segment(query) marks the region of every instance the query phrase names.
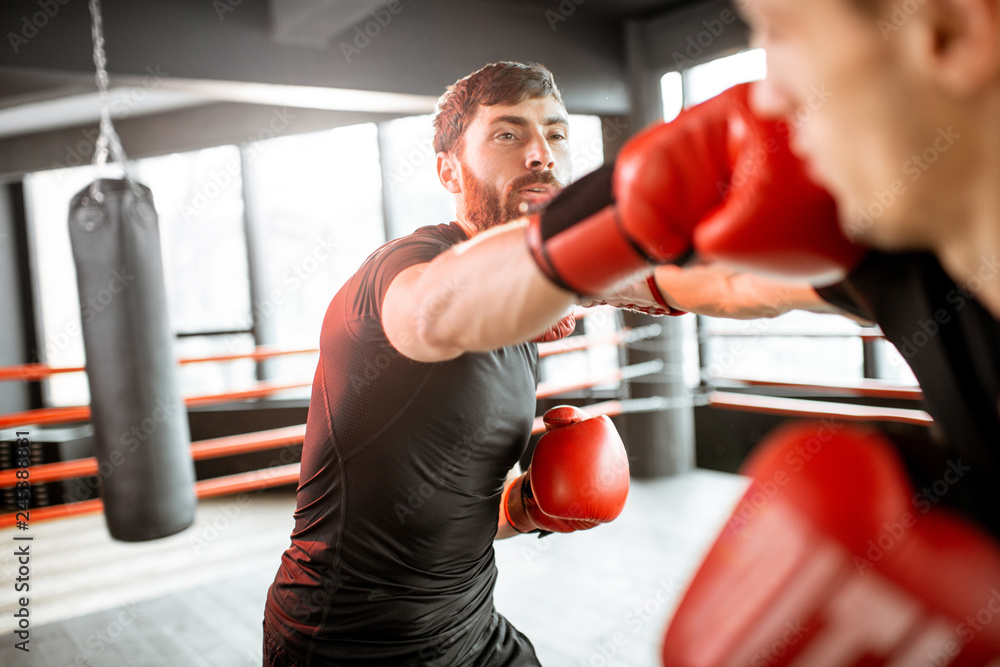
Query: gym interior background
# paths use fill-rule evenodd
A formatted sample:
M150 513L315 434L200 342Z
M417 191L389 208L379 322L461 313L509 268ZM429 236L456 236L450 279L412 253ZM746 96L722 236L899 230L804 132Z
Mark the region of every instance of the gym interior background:
M436 182L429 120L435 101L448 84L491 61L540 61L553 71L571 116L575 177L603 164L636 131L739 82L763 77L764 62L729 3L710 0L104 0L103 9L112 116L135 177L152 190L159 219L169 310L182 384L193 442L304 425L320 323L331 296L367 255L383 242L452 217L451 197ZM795 313L769 320L731 321L700 317L660 318L596 309L572 338L590 341L546 358L538 414L553 404L619 402L616 422L628 447L639 499L680 527L669 529L675 555L659 554L661 534L626 521L621 529L644 531L645 562L668 568L635 589L640 606L654 599L657 611L630 645L602 643L601 632L632 632L627 610L602 616L594 603L584 624L565 622L563 637L582 636L583 642L542 641L552 664L654 664L653 640L677 591L740 488L736 472L758 439L790 415L873 419L897 429L926 430L919 390L902 357L875 329L841 317ZM16 0L0 5L0 313L1 469L13 469L14 430L31 430L33 466L92 457L93 429L72 410L90 403L85 373L56 371L84 366L81 308L101 309L101 300L80 304L67 227L68 200L98 174L92 163L100 118L86 0ZM254 541L260 570L272 574L289 532L294 483L285 478L262 490L206 493L198 524L172 546L111 544L94 514L39 521L37 550L63 553L47 572L37 556L36 652L26 664L209 664L254 664L263 594L250 566L229 567L217 546L233 538L230 557ZM216 479L258 480L277 462L294 465L299 448L292 442L197 460L198 483ZM165 654L149 649L135 662L151 618L188 613L163 601L183 586L202 609L245 607L242 620L173 626ZM35 514L97 499L97 473L33 484ZM535 560L582 559L567 538L548 548L498 545L498 563L536 568ZM4 536L14 533L15 495L11 483L3 488ZM516 604L518 585L500 580L497 607ZM0 631L9 636L13 592L2 593ZM527 635L552 615L524 610ZM4 645L0 659L25 659ZM225 584L232 574L248 575L239 586ZM4 580L15 566L3 559Z

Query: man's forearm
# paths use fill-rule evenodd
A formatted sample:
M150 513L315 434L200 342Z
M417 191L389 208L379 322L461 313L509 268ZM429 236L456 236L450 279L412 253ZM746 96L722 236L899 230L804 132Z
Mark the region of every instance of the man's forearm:
M818 313L846 314L835 306L822 299L810 284L802 282L789 282L751 273L735 272L720 265L712 264L687 268L668 265L656 267L655 281L672 307L708 316L738 319L749 319L775 317L793 310L801 310Z
M556 287L539 270L526 245L524 221L516 221L484 233L447 251L428 264L417 284L420 301L416 310L418 335L433 345L456 347L464 351L485 351L530 339L544 331L574 303L575 295Z

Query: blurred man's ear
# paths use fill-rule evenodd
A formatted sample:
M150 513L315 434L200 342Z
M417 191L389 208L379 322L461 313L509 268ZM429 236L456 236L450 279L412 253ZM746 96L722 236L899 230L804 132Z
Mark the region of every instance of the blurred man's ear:
M461 192L461 166L460 162L452 152L438 152L436 167L440 181L447 191L453 194L457 194Z
M946 90L960 97L976 94L985 87L1000 81L1000 0L926 0L923 6L910 17L901 33L908 41L907 48L915 50L916 61Z

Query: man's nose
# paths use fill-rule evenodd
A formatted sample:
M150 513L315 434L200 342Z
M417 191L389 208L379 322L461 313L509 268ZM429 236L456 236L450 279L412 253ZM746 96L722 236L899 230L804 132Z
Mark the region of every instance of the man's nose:
M555 165L554 155L548 142L544 136L539 135L533 138L529 145L527 153L525 157L526 165L529 169L546 169L550 170L554 169Z

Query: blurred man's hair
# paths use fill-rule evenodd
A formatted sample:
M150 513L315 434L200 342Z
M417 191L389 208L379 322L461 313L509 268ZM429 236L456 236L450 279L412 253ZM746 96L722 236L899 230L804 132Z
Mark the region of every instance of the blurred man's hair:
M437 102L437 114L434 119L434 139L433 144L435 152L452 152L460 150L464 133L470 120L480 105L515 105L527 99L551 96L564 106L562 99L551 72L543 66L536 63L498 62L486 66L451 85Z

